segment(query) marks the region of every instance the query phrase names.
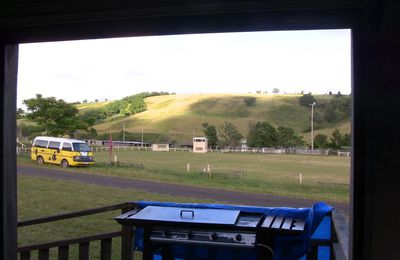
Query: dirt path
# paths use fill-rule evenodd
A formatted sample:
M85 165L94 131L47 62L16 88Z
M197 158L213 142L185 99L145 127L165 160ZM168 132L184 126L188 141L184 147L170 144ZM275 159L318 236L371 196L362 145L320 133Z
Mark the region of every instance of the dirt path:
M34 167L18 165L17 170L17 174L32 176L71 181L117 188L124 189L135 189L158 194L167 194L175 196L180 196L214 200L220 202L244 205L255 205L273 207L310 207L314 201L306 199L294 198L272 195L244 192L230 191L212 188L196 187L177 184L156 182L152 181L131 179L111 176L97 175L74 172L66 171L59 169L40 167ZM347 215L349 211L349 204L342 203L328 203L337 209L342 209Z

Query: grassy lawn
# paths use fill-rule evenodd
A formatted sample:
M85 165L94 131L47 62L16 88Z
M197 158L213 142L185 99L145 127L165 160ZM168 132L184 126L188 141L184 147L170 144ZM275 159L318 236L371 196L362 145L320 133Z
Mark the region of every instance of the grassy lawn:
M302 197L318 200L348 202L350 158L340 157L285 155L217 153L195 154L188 152L168 152L124 151L114 151L122 165L108 165L108 152L99 152L95 154L98 165L88 168L74 168L69 170L93 174L111 175L128 178L137 178L199 186L215 187L224 189L276 194L297 197ZM119 189L59 180L24 176L19 175L18 180L18 219L22 220L80 210L129 201L145 200L187 202L215 202L187 198L153 194L140 191ZM121 212L119 210L107 213L27 227L18 228L19 246L115 231L121 227L112 219ZM90 243L91 259L99 259L100 243ZM119 259L120 245L119 239L113 239L113 259ZM18 164L35 165L27 155L18 156ZM207 164L211 164L212 174L211 179L201 171ZM244 172L244 179L232 178L233 170L240 170ZM71 259L77 259L78 246L73 246L70 250ZM57 249L52 249L51 254L51 260L57 257ZM299 173L302 173L303 185L299 185ZM186 163L190 163L190 173L186 172ZM48 165L43 167L60 167Z
M18 176L18 219L22 220L81 210L130 201L144 200L165 201L190 202L210 202L212 201L196 200L186 198L152 194L139 191L132 191L122 190L59 180L53 180L42 178L23 176ZM120 214L120 211L114 211L90 216L19 228L18 231L18 242L19 246L79 237L120 230L120 225L113 220L114 217ZM100 243L90 243L90 249L91 259L99 259ZM113 259L120 259L120 239L113 239ZM78 246L72 246L70 249L70 259L78 259ZM56 259L57 255L57 249L52 249L50 259ZM34 254L32 259L36 259L38 256Z
M260 154L228 153L218 153L196 154L188 152L161 152L139 151L126 151L122 150L112 152L123 165L111 166L107 163L109 156L108 152L96 152L95 157L97 165L89 168L71 169L84 172L130 178L145 179L164 182L180 183L188 185L220 188L230 190L237 190L306 198L331 202L349 202L349 187L350 159L346 157ZM208 163L211 168L211 178L209 179L207 174L203 174L203 169L207 167ZM243 178L233 176L233 171L244 171ZM302 186L298 185L300 172L302 176ZM190 166L190 173L186 171L188 162Z

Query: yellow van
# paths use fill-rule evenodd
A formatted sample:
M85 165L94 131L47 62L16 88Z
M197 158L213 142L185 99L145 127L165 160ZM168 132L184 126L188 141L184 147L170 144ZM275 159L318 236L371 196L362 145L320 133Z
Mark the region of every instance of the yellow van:
M86 166L95 164L93 156L93 153L88 145L83 141L72 139L51 137L45 136L39 136L34 139L31 150L31 159L36 161L40 165L45 163L58 164L65 168L69 166Z

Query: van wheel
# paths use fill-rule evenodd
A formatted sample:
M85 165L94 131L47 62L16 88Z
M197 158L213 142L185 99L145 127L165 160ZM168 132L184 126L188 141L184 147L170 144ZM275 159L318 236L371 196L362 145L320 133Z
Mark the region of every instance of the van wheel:
M44 164L44 160L42 156L38 156L36 160L37 164L39 165L43 165Z
M69 164L67 160L65 159L64 158L61 162L61 167L64 168L68 168L69 166Z

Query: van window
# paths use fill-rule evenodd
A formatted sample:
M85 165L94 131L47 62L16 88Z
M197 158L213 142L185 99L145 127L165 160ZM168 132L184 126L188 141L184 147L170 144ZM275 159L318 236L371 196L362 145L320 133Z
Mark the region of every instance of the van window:
M59 149L60 145L60 142L50 141L48 148L51 149Z
M73 143L73 145L74 151L83 152L90 152L90 147L85 143Z
M72 147L70 143L63 143L62 151L63 150L68 151L72 151Z
M34 146L34 147L47 148L48 141L42 140L36 140Z

